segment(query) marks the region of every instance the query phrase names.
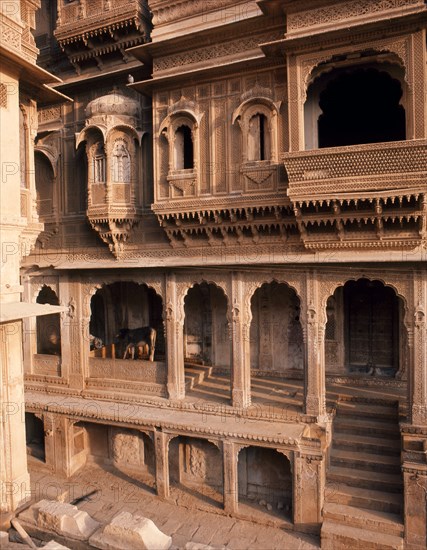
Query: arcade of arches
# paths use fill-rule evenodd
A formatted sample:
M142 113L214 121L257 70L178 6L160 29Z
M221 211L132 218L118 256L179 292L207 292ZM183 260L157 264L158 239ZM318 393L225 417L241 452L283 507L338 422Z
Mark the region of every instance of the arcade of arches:
M314 480L312 470L326 473L326 484L334 484L337 471L349 469L346 445L351 445L351 430L366 433L364 411L373 398L377 405L370 405L371 422L388 422L384 445L390 445L390 456L397 457L394 430L399 431L398 419L415 415L417 395L409 384L415 367L411 336L410 290L398 295L395 287L405 288L398 274L389 274L397 282L390 285L381 281L379 275L348 280L336 270L327 276L337 282L327 287L314 280L306 282L291 271L273 277L260 273L257 280L244 273L233 273L216 281L215 272L190 284L184 273L179 278L156 273L143 279L137 273L128 280L115 280L111 276L95 288L83 280L78 283L83 299L82 321L88 323L88 334L100 340L101 346L93 347L86 336L80 343L87 370L80 382L73 376L65 341L61 338L60 372L96 404L101 421L95 424L87 420L67 425L73 447L72 458L66 465L68 475L93 460L136 479L151 491L183 503L196 498L204 510L213 508L246 517L260 516L284 526L316 524L324 500L314 484L299 485L301 477ZM166 426L134 428L131 416L120 429L102 423L101 403L111 391L135 411L156 399L162 416L163 401ZM115 338L120 329L146 327L154 327L158 336L153 362L143 353L126 360ZM47 441L42 449L34 420L30 432L35 435L29 445L33 454L45 455L47 464L57 461ZM277 422L286 422L287 432L294 430L296 437L269 441L269 428ZM236 414L252 422L237 422L233 441L221 434L229 431ZM52 289L43 286L38 299L59 303ZM331 466L327 465L318 449L329 447ZM402 494L403 482L397 474L393 491ZM360 485L368 474L372 465L357 472ZM403 509L396 496L389 496L398 515ZM324 429L319 430L309 423L323 417ZM198 429L198 434L189 433L179 422L181 412L185 426ZM39 376L37 361L27 378ZM345 423L350 410L355 427ZM330 435L331 420L335 418L334 437ZM320 362L313 350L319 341ZM301 507L302 498L312 503L308 508ZM170 409L177 411L170 428ZM61 332L71 328L61 319ZM45 341L38 331L37 346ZM308 428L299 421L308 418Z

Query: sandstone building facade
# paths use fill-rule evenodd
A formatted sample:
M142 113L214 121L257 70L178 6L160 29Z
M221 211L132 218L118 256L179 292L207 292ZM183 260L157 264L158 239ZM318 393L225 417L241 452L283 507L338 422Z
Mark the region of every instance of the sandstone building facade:
M422 0L204 0L73 0L41 3L35 32L39 65L63 80L52 87L74 101L45 101L38 111L38 126L34 141L34 174L38 220L43 224L30 255L23 260L21 274L26 302L66 307L66 313L24 320L23 347L28 448L55 471L70 475L91 460L148 474L160 498L168 498L174 484L207 491L226 514L265 517L254 503L264 500L270 504L270 521L289 529L320 533L323 548L347 548L357 540L376 546L380 532L384 548L422 549L427 544L427 198L426 3ZM124 359L115 336L120 329L150 326L157 330L155 361ZM90 334L103 341L102 349L92 349Z

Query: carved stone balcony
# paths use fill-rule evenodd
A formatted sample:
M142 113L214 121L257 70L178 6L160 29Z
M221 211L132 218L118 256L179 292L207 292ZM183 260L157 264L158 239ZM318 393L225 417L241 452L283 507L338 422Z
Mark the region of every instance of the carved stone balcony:
M290 239L299 242L296 220L286 193L286 182L283 176L283 167L269 161L259 161L242 164L240 168L240 190L231 194L205 194L201 192L196 170L171 170L167 176L169 187L168 197L158 199L152 207L168 237L173 247L227 244L258 243L261 239L276 240L282 243Z
M427 164L427 140L413 140L409 141L368 144L282 154L282 158L289 177L288 195L292 203L302 238L307 248L348 247L415 247L426 240L427 197L426 190Z
M58 3L58 17L55 35L61 47L67 54L71 62L79 73L83 63L92 58L97 62L100 69L102 68L102 57L117 51L123 56L124 61L128 61L129 57L125 50L149 40L151 25L147 2L140 0L75 0L68 3Z

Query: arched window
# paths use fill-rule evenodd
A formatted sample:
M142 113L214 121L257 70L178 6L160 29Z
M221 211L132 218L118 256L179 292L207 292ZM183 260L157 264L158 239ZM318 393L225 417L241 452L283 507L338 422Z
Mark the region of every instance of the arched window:
M91 177L92 183L101 183L105 184L106 180L106 160L104 148L103 144L101 142L97 142L93 147L91 167Z
M259 161L270 160L271 152L269 127L267 117L263 114L258 113L251 117L249 121L248 136L248 161Z
M35 178L37 198L37 211L39 216L42 221L46 221L53 213L54 174L52 166L48 158L43 154L36 151L35 156Z
M404 82L401 68L389 62L380 69L373 65L367 65L363 67L349 67L336 69L322 74L314 80L308 90L305 108L305 149L346 146L406 140L406 120L404 107L401 103L404 92Z
M248 163L261 162L273 164L278 162L278 133L280 102L274 102L270 99L266 97L254 97L244 100L233 113L232 124L238 123L241 130L242 138L242 158L243 164Z
M174 150L175 154L174 163L176 170L189 169L194 169L194 149L191 129L187 125L182 125L177 128L175 133Z

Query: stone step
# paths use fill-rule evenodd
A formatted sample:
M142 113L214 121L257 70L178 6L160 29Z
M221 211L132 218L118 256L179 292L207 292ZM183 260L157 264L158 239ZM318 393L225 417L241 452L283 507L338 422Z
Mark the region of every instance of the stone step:
M333 448L351 450L357 452L358 450L392 456L400 456L401 448L401 440L384 438L378 436L374 436L351 434L346 433L348 432L335 431L333 439Z
M394 493L401 493L403 489L402 475L398 474L387 473L371 471L367 470L363 471L352 468L347 468L336 466L330 466L327 476L328 482L341 483L354 487L366 488L376 490Z
M325 503L323 511L323 515L324 519L333 521L341 524L364 529L369 531L401 537L404 535L404 525L399 515L373 510L369 510L341 504L331 503Z
M359 470L399 474L401 470L400 458L393 456L386 456L363 452L357 452L333 448L331 454L331 464L335 466L341 466L345 468L350 468Z
M381 491L377 491L370 489L350 486L342 483L331 483L326 485L325 495L325 499L330 502L368 509L386 512L394 514L401 514L403 506L403 495L396 493L392 493Z
M383 420L394 422L398 422L398 410L396 405L394 404L387 405L363 403L349 401L338 402L337 409L337 415L351 416L353 418L365 418Z
M321 550L403 550L404 546L404 542L402 537L387 534L368 531L363 528L351 527L346 524L341 524L331 520L324 520L321 531Z
M353 433L358 435L377 436L387 437L391 439L400 439L400 433L398 424L383 421L354 418L343 416L345 417L336 416L334 423L334 432L344 433Z
M193 389L195 386L200 384L210 376L212 372L212 367L208 367L200 365L195 365L185 365L185 382L186 390Z

